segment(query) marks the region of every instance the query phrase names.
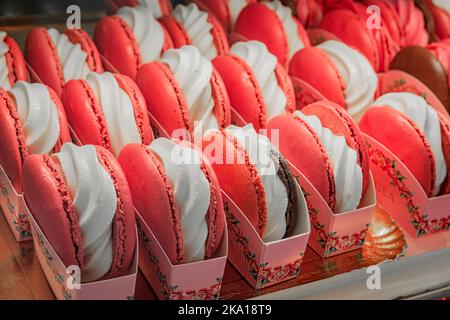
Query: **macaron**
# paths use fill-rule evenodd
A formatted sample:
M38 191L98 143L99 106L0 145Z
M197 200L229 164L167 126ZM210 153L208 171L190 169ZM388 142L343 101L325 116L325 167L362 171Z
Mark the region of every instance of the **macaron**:
M161 16L170 14L172 10L172 5L170 0L111 0L112 4L115 8L112 9L117 9L124 6L135 7L140 5L148 7L152 13L155 18L160 18Z
M250 123L244 127L239 127L232 125L221 131L217 130L209 133L203 138L202 145L204 154L210 161L218 179L222 189L240 209L261 237L264 242L276 241L293 235L293 231L296 227L297 215L300 209L299 201L304 201L302 191L297 192L294 178L286 161L276 148L266 136L260 135L255 131Z
M324 7L325 5L323 0L282 0L283 4L291 7L293 13L305 28L313 28L318 27L323 16Z
M390 68L406 72L414 76L422 82L436 95L446 108L450 112L450 42L442 41L437 43L433 43L425 47L415 46L406 47L398 53L392 62Z
M425 4L430 11L433 17L435 29L435 33L438 39L445 39L450 37L450 3L446 0L425 0Z
M18 81L9 92L0 87L0 150L0 163L18 193L22 193L22 169L25 159L31 154L50 154L54 152L58 152L63 144L71 140L69 128L63 106L55 91L43 84L35 83L31 84L24 81Z
M39 226L65 266L78 266L81 271L81 283L118 277L126 275L135 255L136 237L136 225L131 194L125 176L114 156L102 147L89 145L78 147L71 143L65 143L59 152L52 155L32 155L27 158L24 165L24 195L31 213Z
M310 84L331 101L336 103L347 109L351 116L358 121L365 109L373 102L377 87L378 81L377 75L366 57L358 51L341 42L333 40L328 40L315 47L308 47L296 53L292 59L289 66L289 74L302 80Z
M64 87L62 99L70 125L81 144L90 144L102 146L117 156L125 145L129 143L140 143L149 144L153 139L153 134L150 125L144 97L135 83L128 76L105 72L101 74L95 73L89 73L85 80L71 80Z
M229 54L217 57L213 60L213 64L221 76L225 84L231 104L245 121L253 124L254 128L257 130L266 126L267 121L277 115L295 111L295 94L293 85L288 74L273 54L269 52L265 44L259 41L237 42L232 46Z
M169 35L163 26L154 18L151 10L145 6L138 6L134 7L120 7L114 15L102 18L96 25L94 35L94 39L99 51L110 64L120 73L126 75L134 80L136 76L137 70L141 64L153 61L158 60L164 51L173 47L172 41ZM116 70L107 70L112 72Z
M448 176L450 172L449 131L449 120L433 109L422 97L406 92L385 94L377 99L362 118L360 125L361 130L375 139L387 148L401 160L416 178L425 192L429 197L447 193L450 191L448 187ZM390 125L385 125L381 131L380 126L387 123Z
M57 30L52 28L48 29L40 27L32 30L28 35L26 39L25 50L25 56L27 61L43 83L50 87L60 96L65 83L73 79L84 79L89 72L103 72L102 62L97 48L92 40L84 30L80 29L68 29L61 33Z
M357 125L347 112L336 104L326 101L320 101L304 107L301 111L296 111L291 115L284 115L273 118L268 125L268 131L278 130L279 150L293 166L297 168L312 184L335 213L340 213L355 210L359 205L369 185L369 158L365 142Z
M15 40L9 36L8 36L6 32L0 31L0 87L8 90L18 81L28 81L29 79L26 64L21 50L19 46Z
M326 13L319 27L333 33L347 44L356 48L367 57L375 70L379 72L383 72L388 69L389 64L399 49L399 47L392 38L382 16L377 20L371 18L372 13L366 4L346 0L341 2L337 2L333 5L332 10Z
M219 55L227 53L229 49L229 43L225 32L221 24L214 15L206 11L202 10L194 2L187 5L178 4L173 11L171 15L162 16L159 20L163 26L166 28L172 39L175 48L179 48L185 45L192 45L196 46L203 56L210 60Z
M225 218L220 187L214 172L200 151L188 142L158 138L148 146L140 144L130 144L125 147L118 158L128 180L136 210L149 227L153 231L164 250L173 264L189 263L215 257L222 242L225 226Z
M257 40L265 43L270 52L276 56L281 65L286 66L294 54L298 51L310 45L308 36L304 28L301 24L292 14L292 10L288 7L283 5L280 1L276 1L255 3L247 6L243 9L236 22L234 31L249 40Z
M258 2L256 0L192 0L192 2L197 4L200 9L203 10L208 11L214 15L221 24L225 31L230 32L233 30L234 26L239 15L243 8L249 4Z
M148 110L170 136L178 129L188 132L191 138L199 138L209 129L221 129L229 125L231 121L230 101L225 86L221 77L210 61L202 55L196 47L191 45L169 50L164 53L161 60L145 64L139 69L136 80L146 100Z

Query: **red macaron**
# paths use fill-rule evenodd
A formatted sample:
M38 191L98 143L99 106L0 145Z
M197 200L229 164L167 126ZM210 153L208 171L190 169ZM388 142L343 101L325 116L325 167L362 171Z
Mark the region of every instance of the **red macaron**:
M63 144L71 140L68 124L62 103L56 94L52 89L41 84L30 84L19 80L10 92L0 89L0 135L3 139L0 139L0 163L18 193L22 193L22 167L24 162L28 155L36 153L42 154L58 152Z
M198 137L207 129L224 128L231 123L231 110L229 98L225 86L221 77L209 60L202 56L195 46L184 46L184 47L167 51L162 57L161 61L144 64L138 71L136 81L142 92L147 103L148 110L170 136L177 129L186 130L191 136Z
M82 144L92 144L102 146L117 156L122 148L130 142L148 144L153 140L153 134L150 125L145 99L136 84L128 76L106 72L102 74L92 73L87 76L85 80L71 80L65 85L62 96L62 100L65 108L68 120L77 137Z
M447 4L446 8L444 1L440 0L441 1L425 0L425 4L429 9L433 17L436 35L438 39L445 39L450 37L450 9Z
M269 131L278 130L279 147L280 151L311 183L322 196L332 210L339 212L347 211L356 209L369 184L369 159L366 144L357 125L347 112L332 102L320 101L307 106L291 115L285 115L276 117L269 122L268 127ZM348 200L346 204L344 200Z
M31 213L65 266L78 266L81 270L81 281L86 282L126 275L135 255L136 237L136 227L132 197L125 176L114 156L102 147L88 145L81 148L67 142L59 153L52 155L30 155L24 163L24 194Z
M6 34L6 32L0 32L0 87L8 90L18 81L28 81L29 78L25 61L21 50L19 46L15 40Z
M141 64L159 59L162 53L166 50L172 48L173 44L171 39L165 28L154 18L150 8L143 6L135 7L121 7L114 15L103 18L97 23L94 34L94 40L100 52L109 63L119 72L130 77L131 79L135 79L137 71ZM112 72L116 70L108 70Z
M230 54L217 57L213 60L213 64L220 74L225 83L231 104L245 121L253 124L254 128L257 130L266 126L268 120L274 116L295 111L295 95L293 85L285 69L277 62L277 58L268 51L264 43L257 41L250 41L248 42L239 42L234 44L231 49Z
M128 180L136 209L146 223L154 233L173 264L193 262L214 257L221 244L225 228L225 217L222 202L221 190L214 172L199 150L189 143L159 138L150 145L132 144L125 147L118 158ZM199 162L176 162L171 155L179 152L189 157L195 157Z
M88 72L103 72L102 62L96 46L87 33L81 29L66 29L64 33L60 33L55 29L35 28L27 36L25 47L25 55L26 59L41 81L53 89L60 97L65 83L70 80L84 78Z
M138 0L110 0L113 13L119 8L125 6L133 7L143 5L149 8L152 12L155 18L160 18L161 16L170 14L172 10L172 5L170 0L148 0L144 1Z
M280 1L273 1L271 2L263 2L251 4L243 9L237 20L234 31L249 40L258 40L266 44L270 52L276 56L281 65L286 66L294 54L299 50L310 45L308 36L304 28L298 20L293 16L290 8L282 5Z

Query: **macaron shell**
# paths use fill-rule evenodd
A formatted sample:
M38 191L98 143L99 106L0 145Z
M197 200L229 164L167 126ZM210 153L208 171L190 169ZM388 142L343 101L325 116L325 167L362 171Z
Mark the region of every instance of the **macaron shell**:
M61 96L64 83L64 79L62 67L55 46L46 29L44 28L34 28L28 35L26 39L25 50L25 56L32 69L36 72L42 82L53 89L58 94L56 95Z
M231 124L231 105L229 97L225 84L222 78L217 70L214 67L213 69L210 81L211 85L211 93L213 97L214 101L214 113L218 123L219 128L224 128Z
M290 113L296 110L296 106L295 94L294 87L292 81L287 72L285 68L280 65L279 62L275 68L275 75L279 86L284 93L286 97L286 112Z
M99 51L105 58L110 63L121 73L126 75L133 79L135 79L138 67L140 66L142 62L138 44L131 29L125 21L120 16L108 16L101 19L96 25L94 35L94 40Z
M60 131L58 140L56 144L53 149L53 152L59 152L63 144L71 141L71 136L65 110L60 98L59 98L54 90L49 87L47 87L50 97L57 109L58 114L59 126Z
M0 151L0 164L3 168L8 176L17 192L20 194L22 193L22 168L24 159L28 156L28 153L26 145L26 140L22 125L20 121L13 101L6 91L0 87Z
M279 144L278 148L283 156L306 177L321 195L332 210L334 208L335 200L335 188L334 177L331 163L325 150L318 136L306 122L300 118L290 115L282 115L273 118L268 124L267 128L270 133L273 130L278 130L279 134Z
M102 146L111 151L111 143L107 124L100 104L87 81L83 80L71 80L65 85L62 96L62 100L69 123L82 144L90 144Z
M429 9L433 17L435 28L436 36L440 39L444 39L450 37L450 13L440 8L432 3L432 0L426 0L425 2Z
M438 114L440 120L441 128L442 148L445 160L446 160L447 172L447 177L441 186L440 193L441 195L450 193L450 120L446 117L440 114Z
M9 68L11 68L9 74L9 78L11 86L16 82L21 80L29 82L29 78L25 61L23 54L20 48L17 43L12 37L6 36L4 40L5 44L8 46L9 50L6 56L7 63Z
M179 48L183 46L192 44L190 37L184 28L172 15L166 15L158 19L161 24L165 28L171 39L173 44L174 48Z
M216 47L217 55L222 55L228 53L228 52L230 48L229 42L226 34L222 26L218 20L213 15L209 14L208 17L208 23L213 26L212 27L211 34L212 34L215 47Z
M82 237L77 214L63 175L59 163L51 158L47 155L31 155L26 159L23 170L24 172L23 180L25 197L28 207L34 218L53 247L63 263L67 266L74 265L78 266L83 270L84 259Z
M118 158L118 160L124 172L130 187L134 205L143 219L155 234L167 255L172 263L177 264L182 263L184 259L184 246L180 216L175 200L174 192L165 173L164 167L158 155L143 145L137 144L129 144L123 148Z
M112 11L116 11L119 8L125 6L129 6L134 7L138 5L140 5L139 0L109 0L112 4L114 10ZM159 3L160 8L163 15L170 14L172 10L172 6L170 0L147 0L150 1L158 1Z
M66 29L64 32L68 37L70 41L74 44L80 44L81 48L87 55L87 59L86 61L90 70L94 72L102 73L104 71L103 68L101 58L97 48L95 44L85 30L79 29Z
M125 275L133 260L135 254L136 240L136 223L132 198L130 189L125 176L119 164L112 154L104 148L96 146L97 156L100 163L109 174L114 184L117 195L117 207L113 223L113 259L111 269L105 277L108 278L116 277Z
M289 74L294 77L296 77L308 83L314 87L328 99L344 107L346 106L344 92L345 86L338 69L324 51L315 47L308 47L301 50L294 55L289 65Z
M307 29L307 32L309 40L311 45L314 46L318 45L328 40L342 41L335 35L332 33L326 30L318 28L313 28L311 29Z
M435 186L436 174L436 166L434 157L431 148L424 135L413 122L400 112L387 106L376 106L368 109L361 120L360 125L361 130L375 139L382 144L399 158L408 168L414 175L428 196L432 195ZM386 123L390 124L386 126L382 126Z
M361 167L363 178L363 183L362 194L364 195L369 183L369 159L367 147L360 130L358 126L349 114L340 108L340 106L328 101L319 101L303 108L302 112L307 115L316 115L320 120L322 125L326 128L330 129L335 135L344 136L348 146L356 151L358 155L358 163Z
M221 24L226 31L231 32L231 15L229 7L229 1L225 0L193 0L192 2L198 5L201 10L206 11L214 15Z
M149 145L154 138L149 119L148 112L144 96L138 87L135 82L125 75L115 74L114 75L120 88L127 94L131 101L133 108L134 112L134 116L141 140L144 145Z
M267 212L265 196L262 181L255 168L249 161L248 155L244 149L238 145L237 140L229 136L224 132L214 132L207 135L203 138L202 147L204 153L206 157L219 157L223 163L214 162L209 158L222 190L226 193L243 212L255 228L259 235L263 234L266 226L267 218Z
M450 91L448 83L448 76L447 72L437 58L429 51L425 48L418 46L410 46L403 49L399 52L391 63L390 68L406 72L414 76L426 85L439 99L450 112Z
M192 133L188 107L181 89L172 72L167 65L161 62L152 62L143 65L139 70L136 78L136 82L140 89L146 101L148 110L168 133L170 135L174 130L183 128Z

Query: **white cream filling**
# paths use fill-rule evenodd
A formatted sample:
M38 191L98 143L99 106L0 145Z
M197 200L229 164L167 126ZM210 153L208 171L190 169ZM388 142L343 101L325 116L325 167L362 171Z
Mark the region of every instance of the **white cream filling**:
M133 7L123 7L118 10L116 14L125 20L125 21L132 30L135 38L138 44L140 53L142 58L142 63L158 60L160 58L164 45L164 34L163 29L159 22L154 18L152 12L148 7L142 6Z
M288 192L282 180L278 175L279 163L279 151L273 146L268 138L257 133L251 124L241 127L231 125L226 128L226 132L235 137L243 148L247 151L250 161L255 167L261 178L266 198L267 216L267 222L263 238L264 242L269 242L282 239L286 232L287 227L286 216L286 212L288 205Z
M406 92L400 92L396 93L388 93L378 98L373 104L373 106L388 106L402 113L415 123L425 136L431 147L436 164L436 180L433 195L437 195L439 193L440 187L447 175L447 171L446 162L443 154L440 121L437 113L422 97Z
M8 45L4 42L5 39L7 35L6 32L0 31L0 87L5 88L3 89L7 90L11 89L11 86L8 75L9 75L9 71L6 59L6 54L8 53L9 49Z
M333 167L333 172L335 183L336 197L335 212L340 213L350 211L357 208L362 197L363 181L362 169L358 163L358 156L357 151L347 145L345 137L336 135L329 129L324 127L318 117L314 115L306 115L299 111L295 111L294 115L306 121L319 137L324 148Z
M296 23L292 14L292 10L288 7L283 5L280 1L276 0L272 1L267 1L261 2L276 13L278 17L281 21L285 31L287 38L289 46L289 59L298 51L304 48L304 44L300 38L298 32L298 27Z
M160 1L158 0L138 0L138 4L144 6L148 7L152 13L155 18L157 19L161 17L162 17L163 13L160 5Z
M111 145L113 154L118 156L123 147L130 143L142 143L142 139L138 130L134 114L133 106L129 96L120 86L112 73L106 72L101 74L92 72L87 75L86 80L91 87L98 101L100 102L107 125L111 141Z
M233 29L239 15L243 9L247 6L248 2L247 0L229 0L228 3L231 21L230 20L231 24L232 29Z
M185 262L193 262L205 259L205 245L208 235L208 226L206 218L210 203L210 185L201 168L201 156L197 151L188 146L178 144L166 138L160 138L153 141L148 147L159 155L163 163L166 174L173 189L176 202L181 219L182 231L184 246Z
M64 79L66 82L73 79L85 79L87 75L90 71L89 67L87 63L87 54L82 49L80 44L73 44L69 39L64 33L60 33L56 29L50 28L48 32L56 48L59 59L62 66L63 70Z
M208 21L208 13L200 10L196 4L191 3L187 5L182 5L180 4L176 6L173 12L173 16L181 23L191 39L193 45L197 47L201 54L209 60L211 60L217 56L217 51L211 31L213 27Z
M339 71L345 86L344 95L348 111L357 122L362 116L368 106L373 102L374 96L378 83L377 75L366 57L357 51L341 42L330 40L322 43L317 47L324 51L335 65Z
M283 114L286 112L287 97L279 85L275 73L275 69L277 65L277 58L269 52L265 44L258 41L249 41L247 42L239 42L234 44L231 49L231 53L236 55L245 61L251 68L256 78L261 89L266 107L267 120L269 120L275 116Z
M61 152L52 155L58 159L62 167L66 182L78 216L83 242L85 267L82 274L82 281L87 282L97 280L106 275L111 268L113 260L113 247L112 228L117 206L117 196L113 181L109 174L100 163L98 159L95 147L90 145L79 147L71 143L67 143L63 145Z
M23 127L26 140L26 145L30 154L46 154L51 152L59 139L60 133L60 126L58 112L57 108L50 96L48 89L43 84L37 83L29 83L22 81L18 81L10 91L15 98L18 115Z
M211 62L202 56L196 47L192 46L184 46L178 49L172 49L165 52L161 60L169 66L182 90L189 109L190 118L193 122L194 126L194 139L201 139L202 135L208 130L213 129L218 129L218 122L215 116L214 110L215 104L212 94L211 80L213 68Z

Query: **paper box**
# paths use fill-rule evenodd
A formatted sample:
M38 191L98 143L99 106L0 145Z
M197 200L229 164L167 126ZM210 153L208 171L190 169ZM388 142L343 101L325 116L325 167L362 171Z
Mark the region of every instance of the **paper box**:
M414 238L422 237L442 232L448 232L450 229L450 194L429 198L415 177L400 159L375 139L367 135L364 135L369 149L370 163L370 167L374 178L378 202L383 209L391 214L392 218L399 224L401 228Z
M138 264L138 246L136 246L134 260L126 275L121 277L87 283L81 283L77 288L74 276L70 274L70 268L64 265L52 246L47 239L32 215L27 209L27 215L31 225L31 231L34 241L35 252L48 282L55 296L59 300L130 300L134 298L136 280Z

